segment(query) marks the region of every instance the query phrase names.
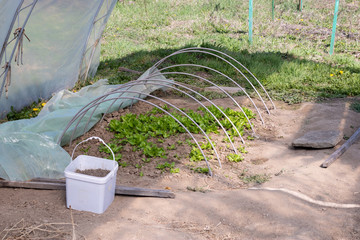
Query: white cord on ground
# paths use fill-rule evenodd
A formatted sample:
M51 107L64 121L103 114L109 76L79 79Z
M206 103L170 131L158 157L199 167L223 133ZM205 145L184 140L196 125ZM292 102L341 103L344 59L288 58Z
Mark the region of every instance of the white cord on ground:
M252 187L254 188L248 188L248 190L260 190L275 191L279 191L284 192L308 202L325 207L340 208L345 208L343 209L352 208L360 208L360 205L358 204L341 204L329 202L319 201L320 200L315 200L309 197L304 194L294 191L283 188L258 188Z

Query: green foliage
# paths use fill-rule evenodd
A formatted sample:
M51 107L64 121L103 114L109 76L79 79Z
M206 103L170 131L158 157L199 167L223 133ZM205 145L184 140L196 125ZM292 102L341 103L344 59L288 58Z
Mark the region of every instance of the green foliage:
M124 162L118 162L119 166L120 166L124 168L128 166L128 163L123 161Z
M156 144L147 140L152 137L158 137L157 141L163 143L165 139L176 134L185 132L182 126L170 116L160 113L158 108L154 108L146 114L134 115L136 114L128 114L121 116L118 120L112 119L109 124L109 130L115 132L115 136L116 140L109 144L112 150L116 153L122 149L121 145L128 144L133 146L133 151L142 151L147 158L152 158L156 157L167 158L167 154L164 148L156 145ZM190 110L186 112L197 124L203 128L205 132L219 133L218 129L219 127L217 123L208 111L204 108L199 108L197 112ZM237 129L241 132L250 128L249 124L245 120L245 114L228 108L220 108L234 123ZM213 113L221 122L233 140L236 135L232 125L216 107L210 105L207 109ZM191 121L187 117L172 111L172 115L194 134L200 133L199 128ZM190 153L190 161L202 161L204 157L194 143L187 139L186 143L193 147ZM212 147L209 141L201 144L201 148L209 151ZM255 115L248 108L243 108L249 118L255 118ZM104 146L100 146L99 151L110 153L109 149ZM177 145L173 144L167 147L167 150L175 150ZM165 104L162 108L171 111Z
M336 38L334 55L328 56L330 37L326 37L317 30L331 30L332 24L333 8L326 7L317 1L307 1L302 12L296 11L297 1L286 0L275 2L275 20L271 22L271 7L267 1L254 2L254 17L258 23L254 25L253 44L249 46L247 32L248 1L185 1L180 4L176 1L158 0L156 1L146 1L146 14L144 10L144 1L126 1L118 2L108 22L102 39L101 60L97 74L87 85L99 79L107 78L111 84L124 83L138 78L140 74L118 70L119 66L143 72L160 59L184 47L202 46L224 51L238 60L252 72L264 85L274 99L281 100L292 104L307 101L329 98L360 95L360 63L358 57L359 42L356 34L360 32L359 17L359 9L352 4L344 4L338 17L337 31L341 33ZM252 89L234 69L212 57L200 54L180 54L171 58L170 64L191 63L212 67L235 79L252 94ZM214 83L226 86L231 85L222 76L196 68L185 68L188 73L205 73ZM34 105L19 112L11 111L8 116L8 120L14 120L33 117L38 113L32 109L41 107ZM173 76L174 80L190 83L202 87L207 84L180 76ZM210 98L225 97L220 93L208 92L204 94ZM251 77L245 72L246 77ZM355 2L350 0L345 2Z
M360 102L358 101L356 102L352 102L350 106L351 111L352 110L360 113Z
M148 163L152 161L151 160L150 158L142 158L142 160L144 163Z
M178 168L171 168L170 171L170 173L179 173L180 171L180 169Z
M167 147L168 150L175 150L176 148L175 144L171 144L173 145Z
M213 148L212 147L210 142L205 142L207 143L202 143L201 145L201 149L205 150L209 150ZM214 146L216 145L214 144L213 144Z
M201 161L204 160L204 157L199 149L200 148L194 147L193 147L190 153L189 158L190 156L190 161L195 162Z
M275 2L275 20L271 22L271 6L265 1L254 2L254 16L259 24L254 25L253 44L249 46L247 32L247 17L248 5L247 1L187 1L180 4L172 0L146 1L147 14L144 13L144 1L135 1L118 3L115 8L104 32L101 61L96 79L107 78L113 83L121 83L137 78L139 74L118 71L119 66L140 71L144 71L158 60L178 49L190 46L208 47L224 51L234 57L247 67L271 92L271 97L291 103L343 96L355 96L360 94L359 62L357 56L359 45L356 35L360 30L358 21L359 10L350 4L343 4L342 11L347 14L339 14L337 30L345 34L337 35L334 56L328 55L330 38L318 33L318 29L331 29L333 9L324 7L316 1L308 1L302 12L297 11L297 3L289 0ZM235 79L251 93L252 89L234 69L210 56L202 54L181 54L171 58L171 64L186 63L194 63L215 68ZM216 74L196 68L185 68L186 72L195 73L201 72L206 74L208 79L225 86L230 85L224 78ZM183 81L202 87L207 84L191 79L186 79L182 76L174 76L174 80ZM209 98L223 97L223 94L210 92Z
M257 174L253 175L243 175L238 177L245 183L254 183L261 184L269 180L271 178L268 175L264 174Z
M197 167L195 168L191 168L191 170L193 170L195 172L204 174L208 174L209 173L209 169L207 167L203 168L201 167Z
M115 154L122 150L123 146L115 144L116 143L109 143L108 146L110 147L114 154ZM109 148L102 144L99 147L99 152L104 152L110 154L111 154L111 152Z
M86 147L88 148L83 148L79 149L83 152L84 152L84 153L86 156L89 150L90 150L91 146Z
M227 159L231 162L239 162L243 160L244 158L241 154L237 154L231 153L227 155Z
M35 117L40 113L41 109L45 106L45 102L41 100L38 100L38 102L34 102L29 106L24 108L20 111L16 111L12 105L11 110L7 115L7 120L10 121L22 119L29 119Z
M159 164L155 167L158 169L162 171L163 172L167 170L171 171L169 172L172 173L178 173L180 172L179 168L175 168L175 162L170 163L166 162L163 164Z
M245 148L245 147L240 145L238 148L238 152L239 151L242 153L248 153L248 152Z

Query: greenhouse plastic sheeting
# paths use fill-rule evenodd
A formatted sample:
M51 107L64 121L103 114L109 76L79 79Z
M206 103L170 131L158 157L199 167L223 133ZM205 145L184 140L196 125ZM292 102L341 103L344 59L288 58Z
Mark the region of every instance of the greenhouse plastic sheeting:
M74 93L67 90L61 91L52 97L36 118L7 122L0 125L0 178L15 181L23 181L38 177L49 178L58 178L63 177L63 172L65 168L71 160L69 154L56 143L59 139L67 124L79 110L93 100L122 85L106 85L107 80L100 80L93 85L85 87L78 92ZM95 125L110 106L112 101L101 103L93 115L89 124L88 129ZM152 85L141 85L131 87L131 90L140 91L144 93L149 93L162 87ZM111 107L110 112L118 109L120 103L124 108L133 102L130 100L120 99ZM77 129L83 130L88 120L86 116L81 120ZM63 138L62 144L66 144L72 131L71 127ZM147 70L140 79L142 79L148 74ZM138 94L133 94L127 93L128 96L138 96ZM82 130L75 135L78 136L82 134Z
M100 40L107 21L117 1L111 0L0 0L0 57L0 107L0 119L5 117L13 105L15 110L19 110L39 99L49 99L52 94L64 89L72 88L78 79L94 75L99 64ZM22 39L22 57L15 62L17 47L16 31L24 27L25 35ZM4 67L7 63L11 65L11 80L9 85L6 84L6 71Z

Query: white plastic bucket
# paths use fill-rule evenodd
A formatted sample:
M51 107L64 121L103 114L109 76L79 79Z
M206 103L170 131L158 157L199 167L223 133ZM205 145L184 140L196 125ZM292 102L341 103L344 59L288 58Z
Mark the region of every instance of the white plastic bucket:
M68 208L83 211L87 211L100 214L104 212L109 207L113 200L115 195L116 178L118 167L117 161L84 155L80 155L67 166L64 172L66 179L66 203ZM97 169L99 168L111 171L104 177L99 177L91 176L79 173L76 173L76 170ZM115 159L114 155L111 149L102 139L95 137L91 137L79 143L73 150L72 159L76 148L82 143L92 139L97 139L110 149L114 159Z

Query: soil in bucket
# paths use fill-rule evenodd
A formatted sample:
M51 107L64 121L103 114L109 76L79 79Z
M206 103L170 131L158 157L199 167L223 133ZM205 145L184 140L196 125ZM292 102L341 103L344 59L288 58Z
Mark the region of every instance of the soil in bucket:
M86 169L84 170L76 169L76 173L78 173L92 176L99 177L104 177L111 171L104 169L103 169L97 168L99 169Z

